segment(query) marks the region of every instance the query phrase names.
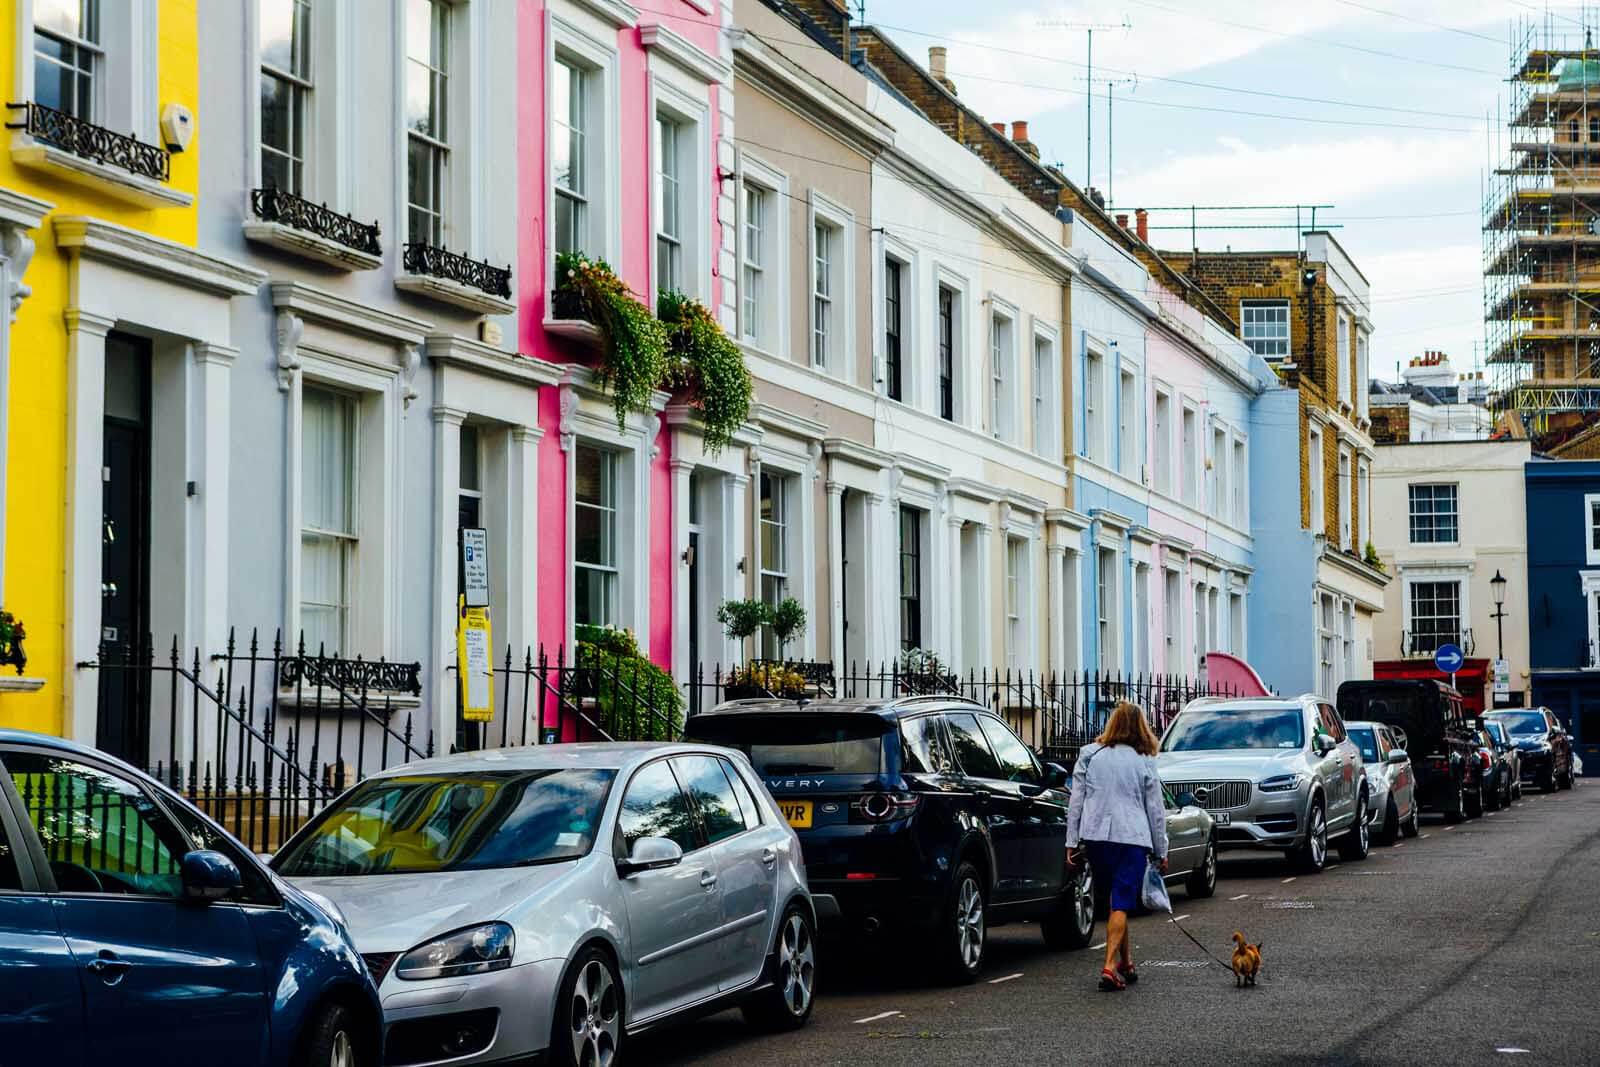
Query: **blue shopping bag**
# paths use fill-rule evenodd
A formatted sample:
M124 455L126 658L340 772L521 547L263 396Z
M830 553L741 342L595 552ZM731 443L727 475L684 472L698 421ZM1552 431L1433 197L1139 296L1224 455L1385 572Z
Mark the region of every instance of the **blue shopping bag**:
M1161 872L1152 857L1147 863L1141 894L1141 901L1145 908L1152 912L1162 911L1171 913L1172 909L1170 898Z

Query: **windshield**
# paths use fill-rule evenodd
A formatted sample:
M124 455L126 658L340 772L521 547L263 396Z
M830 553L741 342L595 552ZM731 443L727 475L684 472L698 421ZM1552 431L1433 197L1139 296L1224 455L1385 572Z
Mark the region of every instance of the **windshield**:
M614 770L541 769L537 770L386 777L365 781L319 819L304 837L277 859L275 869L283 876L348 876L503 868L579 858L590 851Z
M1546 732L1546 724L1543 714L1538 712L1521 712L1519 713L1500 713L1495 716L1496 721L1503 724L1513 736L1536 736Z
M887 724L876 716L827 713L809 716L775 715L767 713L743 713L691 721L690 730L695 739L734 748L744 753L761 775L824 773L847 774L880 774L883 769L883 738Z
M1183 712L1174 721L1162 743L1162 751L1170 752L1241 749L1298 749L1304 744L1304 727L1302 714L1299 708L1207 708Z
M1358 747L1365 762L1370 764L1379 762L1379 758L1375 733L1370 727L1352 727L1347 730L1348 736Z
M1503 744L1507 743L1507 738L1504 728L1500 722L1486 719L1484 723L1484 728L1491 736L1496 743Z

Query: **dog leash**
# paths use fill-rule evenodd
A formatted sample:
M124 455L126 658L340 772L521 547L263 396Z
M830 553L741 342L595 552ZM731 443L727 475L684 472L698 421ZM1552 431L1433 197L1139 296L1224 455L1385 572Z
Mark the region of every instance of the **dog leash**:
M1174 926L1207 957L1218 966L1232 974L1233 968L1216 957L1198 940L1183 927L1176 919L1172 918L1168 922Z

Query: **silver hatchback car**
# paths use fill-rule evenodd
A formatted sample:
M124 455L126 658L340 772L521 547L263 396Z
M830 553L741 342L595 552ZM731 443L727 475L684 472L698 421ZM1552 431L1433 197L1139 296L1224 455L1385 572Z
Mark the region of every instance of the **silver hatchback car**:
M1218 848L1280 849L1305 870L1320 871L1326 863L1328 840L1337 837L1342 858L1363 860L1369 851L1370 790L1360 750L1349 737L1334 706L1310 694L1295 698L1202 698L1191 703L1166 727L1156 762L1163 781L1174 794L1188 793L1215 818Z
M387 1062L473 1064L542 1056L546 1064L622 1067L629 1036L684 1015L739 1004L752 1024L778 1029L803 1026L811 1011L816 966L815 929L819 905L828 917L830 900L809 895L798 840L742 755L725 749L687 744L578 744L501 749L430 759L391 770L358 784L294 836L272 862L279 874L337 904L378 985L385 1015Z

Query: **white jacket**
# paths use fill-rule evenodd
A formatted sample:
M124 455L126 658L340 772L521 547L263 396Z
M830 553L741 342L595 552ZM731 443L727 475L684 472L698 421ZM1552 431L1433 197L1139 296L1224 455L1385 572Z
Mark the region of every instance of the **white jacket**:
M1163 790L1154 759L1140 755L1135 749L1124 745L1106 747L1094 742L1080 750L1075 767L1068 816L1066 847L1077 848L1084 840L1123 843L1151 849L1157 858L1165 858L1168 848Z

